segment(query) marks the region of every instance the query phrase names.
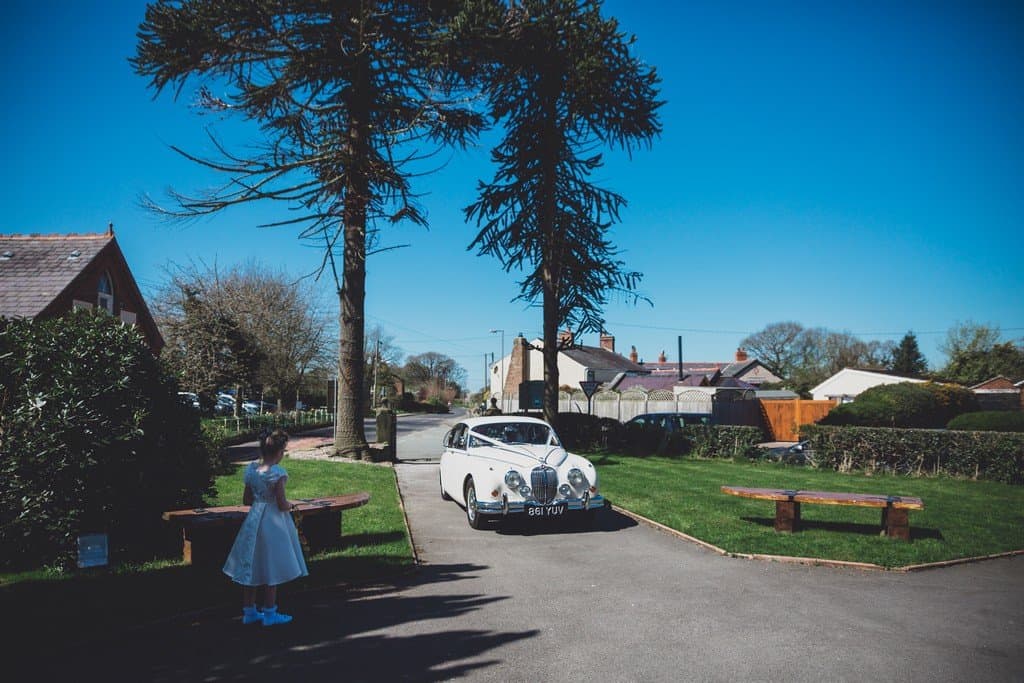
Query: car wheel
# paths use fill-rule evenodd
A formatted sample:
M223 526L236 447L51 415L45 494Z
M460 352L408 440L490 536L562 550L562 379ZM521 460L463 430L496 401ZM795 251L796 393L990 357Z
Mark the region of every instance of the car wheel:
M476 492L474 483L471 478L466 484L465 495L467 521L472 528L478 530L483 529L485 525L483 517L478 510Z
M444 501L451 501L452 499L443 488L443 482L441 481L440 472L439 475L439 485L441 493L441 499Z

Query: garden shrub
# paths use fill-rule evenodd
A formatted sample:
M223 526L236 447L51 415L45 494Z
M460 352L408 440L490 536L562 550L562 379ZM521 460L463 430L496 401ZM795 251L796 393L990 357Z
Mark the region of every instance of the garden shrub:
M198 415L177 398L178 384L146 346L136 329L104 314L81 311L48 321L0 320L0 564L16 569L50 564L70 566L79 533L108 532L111 558L148 558L167 536L160 515L164 510L201 505L204 494L211 494L216 461L201 433Z
M809 441L816 466L831 468L842 472L857 471L920 475L941 474L993 480L1013 484L1024 484L1024 434L993 432L873 428L869 427L806 425L801 427L801 436Z
M591 451L596 450L600 447L601 437L601 430L599 426L600 419L596 416L579 413L559 413L553 426L563 445L569 451Z
M959 415L948 423L947 429L953 430L974 431L1024 432L1024 412L1016 411L979 411Z
M843 425L885 427L943 428L953 417L977 409L976 396L969 390L958 386L933 383L917 383L905 382L873 387L861 393L854 402L838 406L820 420L818 424L838 426Z

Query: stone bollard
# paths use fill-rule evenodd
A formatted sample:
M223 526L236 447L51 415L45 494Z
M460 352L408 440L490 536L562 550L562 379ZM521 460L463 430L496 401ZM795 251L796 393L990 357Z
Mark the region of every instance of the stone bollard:
M382 454L381 460L392 462L396 461L397 416L395 412L389 408L386 402L383 406L377 410L376 421L376 442L384 446Z

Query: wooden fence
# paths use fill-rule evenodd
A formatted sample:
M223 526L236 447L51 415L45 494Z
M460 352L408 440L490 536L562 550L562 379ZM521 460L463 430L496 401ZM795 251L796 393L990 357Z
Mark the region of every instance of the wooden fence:
M825 416L836 406L836 402L831 400L765 400L760 400L763 420L770 439L774 441L797 441L799 437L799 426L813 423Z

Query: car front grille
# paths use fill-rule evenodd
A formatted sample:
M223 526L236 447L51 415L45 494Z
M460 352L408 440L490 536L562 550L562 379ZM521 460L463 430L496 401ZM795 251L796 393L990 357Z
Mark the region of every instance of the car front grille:
M553 468L546 466L541 466L531 470L531 485L534 498L539 502L545 504L549 503L554 499L558 486L557 472Z

